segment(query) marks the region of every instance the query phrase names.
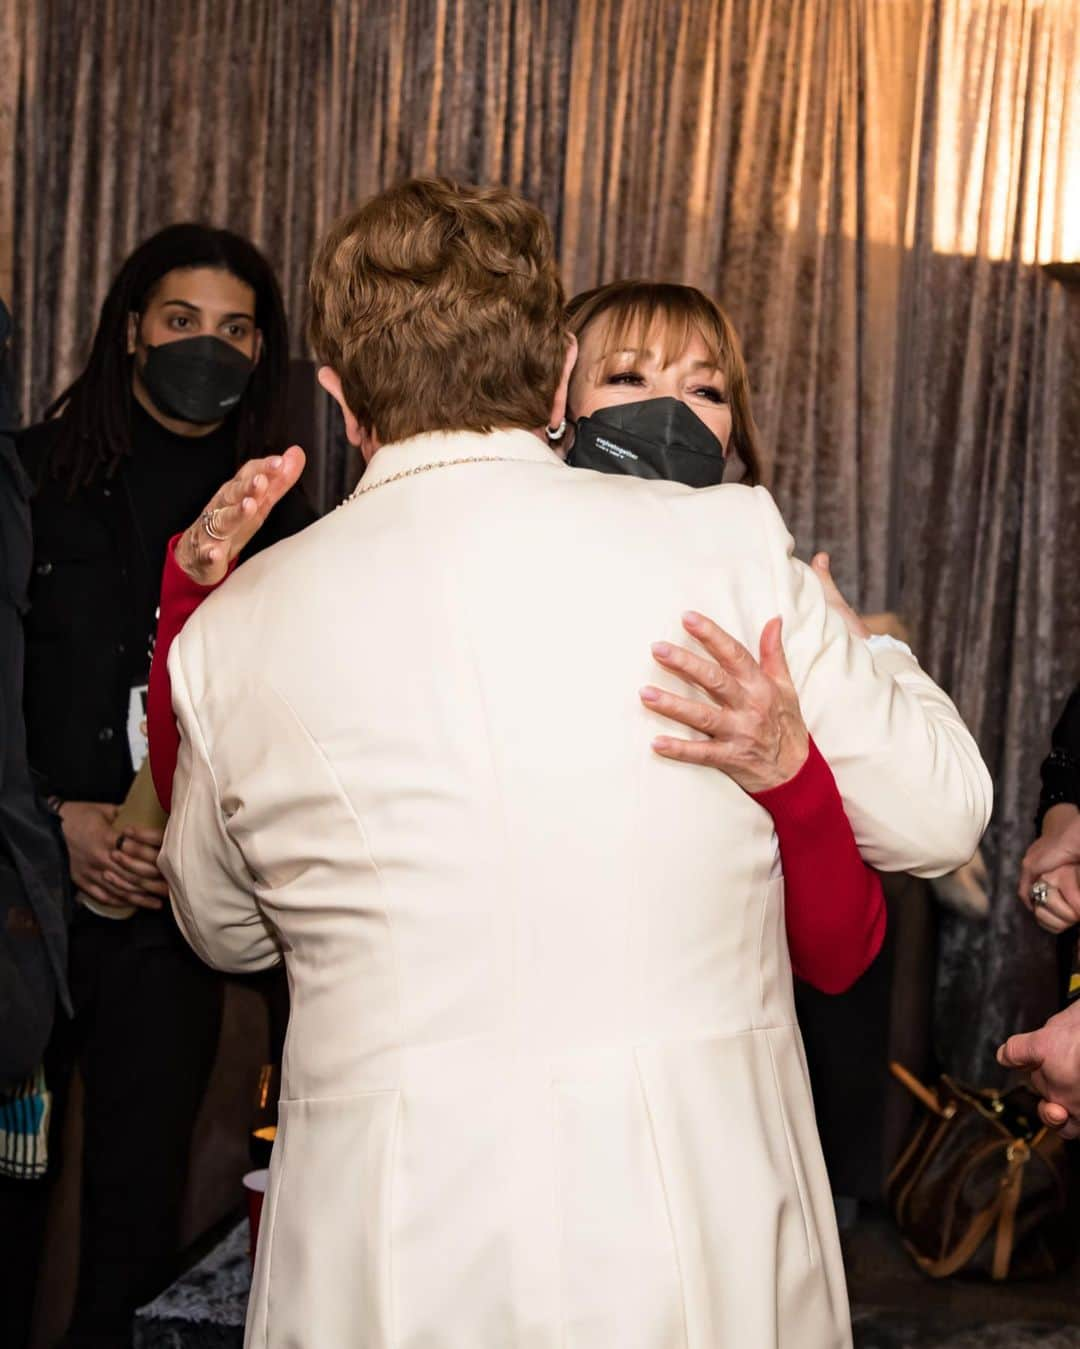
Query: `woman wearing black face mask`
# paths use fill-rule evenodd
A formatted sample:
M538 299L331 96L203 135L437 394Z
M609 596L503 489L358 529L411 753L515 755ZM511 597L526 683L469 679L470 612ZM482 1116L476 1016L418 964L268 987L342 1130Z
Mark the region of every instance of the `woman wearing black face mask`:
M718 697L728 719L727 729L702 747L671 738L668 757L689 758L723 769L773 815L786 883L785 921L793 967L804 982L796 996L828 1167L838 1194L876 1195L881 1167L889 981L888 961L839 1004L819 995L841 991L875 959L884 934L885 911L879 879L862 863L831 772L812 748L801 771L777 789L760 793L744 770L758 754L777 743L741 717L750 710L771 709L760 724L769 726L780 708L790 735L797 726L809 740L775 640L767 652L767 628L760 667L750 657L723 671L729 690L743 684L752 690L752 705ZM569 325L579 341L579 355L569 392L568 462L602 471L670 479L698 488L733 480L756 485L761 475L746 372L735 329L714 300L689 286L628 280L615 282L574 298L568 308ZM828 558L821 554L812 562L829 599L855 636L886 646L844 602L829 574ZM849 1122L855 1111L864 1123L863 1136L853 1145ZM690 634L708 645L701 631Z
M289 344L280 293L268 264L248 241L225 231L185 223L167 228L141 245L125 263L106 297L88 365L47 412L47 420L20 434L19 450L37 489L33 505L35 564L27 631L26 712L30 759L45 780L61 818L80 901L71 936L71 979L76 1019L59 1028L48 1059L59 1108L71 1062L80 1061L86 1086L82 1245L77 1306L70 1344L127 1344L133 1310L167 1278L173 1254L193 1124L216 1050L222 1003L221 979L194 959L175 929L157 864L160 830L115 827L114 819L146 747L140 727L166 542L241 461L279 448ZM295 490L281 502L256 546L264 547L306 525L314 514Z

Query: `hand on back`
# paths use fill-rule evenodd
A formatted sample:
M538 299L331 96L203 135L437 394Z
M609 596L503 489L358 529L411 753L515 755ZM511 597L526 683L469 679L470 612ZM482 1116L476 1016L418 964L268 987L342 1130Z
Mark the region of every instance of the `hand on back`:
M706 616L690 612L682 619L687 632L704 648L705 656L671 643L655 643L652 654L660 665L706 695L705 699L676 695L648 685L640 692L647 707L672 721L700 733L707 739L688 739L663 735L653 741L654 750L665 758L716 768L729 776L748 793L759 793L792 780L805 762L809 749L809 735L785 658L781 638L781 618L771 618L761 633L758 660L738 641ZM828 555L820 552L813 560L813 569L823 584L827 603L839 614L854 637L867 637L870 631L847 602L831 577Z

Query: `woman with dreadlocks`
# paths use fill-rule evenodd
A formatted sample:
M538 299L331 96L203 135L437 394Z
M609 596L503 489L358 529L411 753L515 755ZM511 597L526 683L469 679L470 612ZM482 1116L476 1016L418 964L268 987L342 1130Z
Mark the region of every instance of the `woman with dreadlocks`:
M26 715L30 761L42 775L62 820L78 907L71 934L70 980L76 1017L57 1031L50 1054L53 1091L63 1087L73 1061L81 1064L86 1089L82 1245L73 1344L128 1344L133 1309L166 1280L173 1255L193 1124L216 1051L222 1004L221 979L195 959L175 928L157 861L162 833L113 823L145 750L140 728L166 543L243 460L279 449L288 353L286 322L279 290L269 265L251 244L234 234L194 224L177 224L149 238L124 263L105 300L87 367L18 443L23 461L37 487L33 505L35 559L27 632ZM275 512L260 548L301 529L314 515L296 489Z

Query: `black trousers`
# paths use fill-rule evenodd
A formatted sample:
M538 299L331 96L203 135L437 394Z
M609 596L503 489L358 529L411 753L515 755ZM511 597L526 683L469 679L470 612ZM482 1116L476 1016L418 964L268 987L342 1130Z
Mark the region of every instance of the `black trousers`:
M222 1019L223 979L199 961L164 916L138 916L123 922L101 919L80 909L71 928L70 977L75 1019L58 1024L46 1057L47 1080L54 1093L54 1124L50 1146L50 1174L57 1170L61 1127L73 1067L79 1064L85 1085L82 1211L78 1292L72 1327L64 1343L74 1349L128 1349L133 1311L163 1288L172 1275L178 1244L178 1227L194 1123L214 1061ZM9 1227L8 1215L23 1222L23 1236L36 1234L37 1249L20 1257L32 1269L14 1298L31 1306L49 1188L48 1178L13 1194L11 1181L0 1194L0 1231ZM26 1305L10 1310L13 1331L30 1319ZM14 1348L26 1340L21 1338L3 1336L0 1342Z

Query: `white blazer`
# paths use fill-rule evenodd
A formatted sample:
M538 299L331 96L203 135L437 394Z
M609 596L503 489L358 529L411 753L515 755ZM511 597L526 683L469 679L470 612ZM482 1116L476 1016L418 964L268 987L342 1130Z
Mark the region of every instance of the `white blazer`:
M870 653L830 610L765 490L730 486L701 491L569 469L530 433L431 434L380 449L364 478L365 494L247 564L192 617L171 651L170 669L182 743L163 861L179 923L202 958L224 970L251 971L285 958L292 998L280 1114L247 1324L252 1349L838 1349L851 1343L843 1271L792 997L777 844L769 815L720 772L660 760L649 741L668 725L638 701L644 682L679 687L652 663L652 640L685 641L680 613L697 607L755 650L765 621L782 613L784 643L809 728L836 775L862 854L877 867L934 875L969 859L989 818L992 788L977 749L950 701L903 652Z

